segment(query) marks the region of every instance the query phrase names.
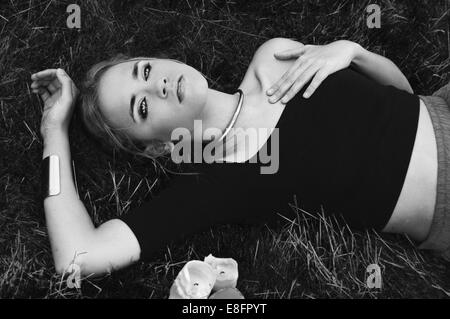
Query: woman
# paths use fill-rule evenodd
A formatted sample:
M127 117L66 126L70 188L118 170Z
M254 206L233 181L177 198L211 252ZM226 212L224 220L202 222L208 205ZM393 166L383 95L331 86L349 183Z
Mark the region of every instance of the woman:
M350 41L339 41L323 46L309 46L289 39L277 38L268 41L258 48L239 87L243 94L229 94L208 88L208 83L200 72L178 61L146 58L128 59L121 58L96 65L89 72L82 91L81 113L86 126L93 135L115 147L149 157L175 152L172 131L181 127L193 133L196 119L201 120L203 133L210 128L216 128L229 139L228 128L268 128L279 136L264 134L245 143L237 137L232 148L222 158L225 163L193 164L194 170L203 174L178 177L175 185L150 202L119 218L107 221L98 227L94 226L83 204L77 197L71 173L68 127L78 91L68 75L62 70L49 69L32 75L32 88L46 102L41 127L44 144L43 158L55 153L60 159L61 192L43 201L56 270L61 274L72 263L78 264L84 274L100 274L124 267L140 259L151 259L152 253L179 236L198 231L216 223L241 222L252 223L273 221L278 211L283 216L289 211L287 205L295 194L310 209L324 208L325 213L340 215L354 228L372 228L386 232L403 233L422 243L421 247L444 252L449 246L445 194L450 163L445 146L450 118L447 104L444 100L448 87L439 91L442 97L419 97L414 95L406 78L390 60L370 52ZM261 164L252 162L274 138L277 142L271 148L279 151L279 168L273 174L260 174ZM194 135L194 142L205 142L205 135Z

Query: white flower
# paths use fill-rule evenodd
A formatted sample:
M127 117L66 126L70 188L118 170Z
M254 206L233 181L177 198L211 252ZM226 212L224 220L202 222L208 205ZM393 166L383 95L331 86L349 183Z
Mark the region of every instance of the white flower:
M212 267L207 263L197 260L193 260L186 263L176 278L170 290L170 294L169 299L207 299L211 292L216 280L216 273Z
M238 264L234 259L230 258L216 258L211 254L204 258L204 262L210 265L214 269L216 276L215 285L214 283L213 292L224 288L236 288L238 276Z

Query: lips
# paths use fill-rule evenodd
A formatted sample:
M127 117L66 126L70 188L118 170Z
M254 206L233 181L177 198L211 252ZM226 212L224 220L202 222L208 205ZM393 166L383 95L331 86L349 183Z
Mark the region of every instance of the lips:
M184 77L181 75L177 83L177 95L179 102L179 103L183 103L182 102L184 98Z

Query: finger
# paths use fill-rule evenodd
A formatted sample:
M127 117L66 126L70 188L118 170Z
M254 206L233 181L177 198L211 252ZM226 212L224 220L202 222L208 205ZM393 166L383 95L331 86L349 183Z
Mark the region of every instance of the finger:
M60 89L62 86L58 78L55 78L51 83L53 84L55 88Z
M320 85L327 77L329 74L328 70L322 69L318 71L314 77L313 81L311 83L305 91L303 95L304 98L309 98L315 91Z
M33 81L30 86L32 89L36 89L42 85L38 82L37 81Z
M284 105L285 104L300 91L303 86L310 81L310 80L316 73L320 68L317 64L313 64L301 74L295 83L291 88L289 92L284 95L281 101Z
M50 82L47 86L47 88L51 94L53 94L58 91L59 87L57 87L57 86L54 82L56 81L54 81Z
M48 89L51 94L54 94L61 86L59 82L55 79L53 80L41 80L35 81L31 84L31 88L34 89L36 89L40 87L44 87Z
M279 88L275 94L271 97L269 101L273 103L277 102L284 97L287 92L292 86L311 65L314 62L308 61L299 67L295 72L291 74L289 78L285 80L285 81Z
M48 69L32 74L31 77L32 80L43 79L52 78L56 77L56 69Z
M276 93L277 93L280 88L289 77L304 63L304 59L302 58L298 58L290 69L284 73L280 79L267 90L267 95L272 95Z
M59 70L55 73L58 79L61 84L61 96L62 98L67 100L68 101L72 100L72 81L71 79L63 69L57 69Z
M280 60L284 60L296 58L303 54L305 51L306 50L304 45L299 48L284 50L286 51L277 52L274 54L275 58L279 59Z
M43 87L39 87L37 90L37 92L40 96L44 102L45 104L45 100L46 102L49 97L50 99L50 95L47 89Z
M60 87L59 81L58 81L56 77L52 78L48 77L50 78L38 79L36 79L32 81L32 86L34 82L35 83L34 86L39 85L43 86L47 86L48 84L53 82L53 85L54 83L56 87Z
M72 93L75 98L78 94L78 89L73 81L71 82L72 92Z
M48 80L34 80L31 84L31 88L37 88L41 86L46 86L52 81Z

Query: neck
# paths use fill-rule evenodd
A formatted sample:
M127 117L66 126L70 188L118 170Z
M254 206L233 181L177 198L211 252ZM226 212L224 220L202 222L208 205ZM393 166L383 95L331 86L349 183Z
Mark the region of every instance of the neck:
M253 134L246 135L246 130L252 128L265 128L271 117L270 114L275 109L272 105L264 107L264 103L259 103L259 97L244 93L244 101L241 110L233 127L234 128L243 130L244 134L237 133L230 131L227 137L231 137L231 141L236 141L233 145L226 144L226 161L238 161L249 158L256 153L269 136L262 136L260 131ZM201 115L202 133L204 137L210 136L210 131L206 136L205 131L209 129L219 129L221 134L215 136L216 139L221 136L232 118L237 108L239 100L239 94L228 94L215 90L209 89L208 92L206 104ZM194 141L197 142L202 139L200 135L194 134Z
M220 129L222 133L223 133L233 116L237 108L238 103L239 99L239 94L230 94L211 89L208 89L208 93L205 107L201 115L203 133L208 129L214 128L216 129ZM245 105L243 105L241 112L237 119L235 127L238 125L242 128L242 121L240 121L241 116L244 111Z

